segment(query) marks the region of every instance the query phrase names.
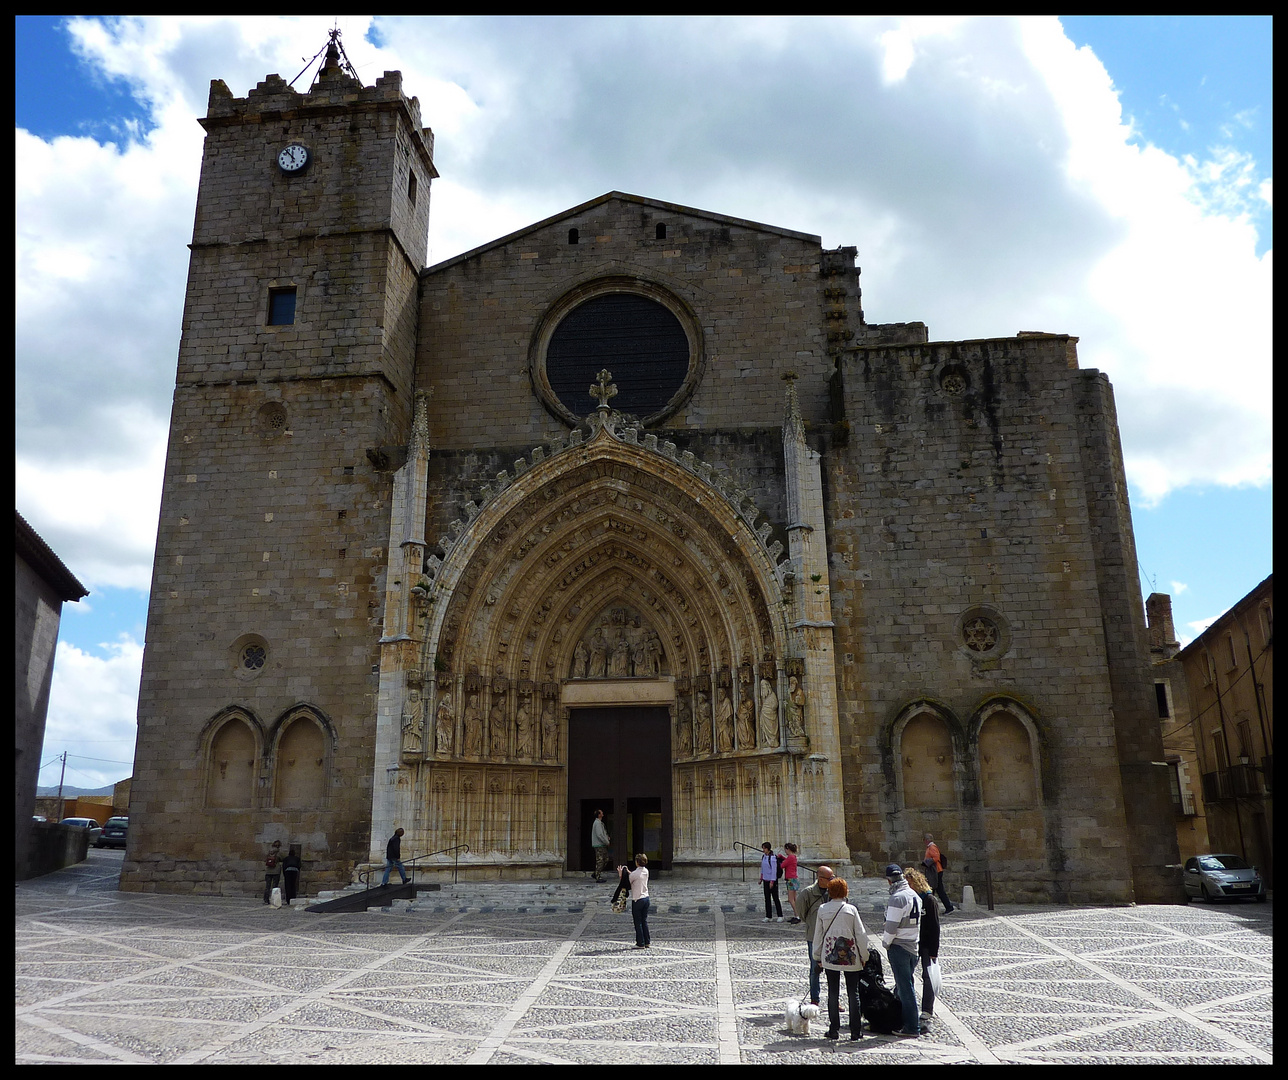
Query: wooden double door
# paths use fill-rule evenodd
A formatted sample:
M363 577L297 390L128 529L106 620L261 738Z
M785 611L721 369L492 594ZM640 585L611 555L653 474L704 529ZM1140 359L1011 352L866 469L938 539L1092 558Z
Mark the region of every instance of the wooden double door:
M669 710L648 705L573 709L570 714L568 748L568 870L594 870L591 831L597 809L602 809L612 844L613 866L628 862L640 851L648 855L650 869L670 869L672 858L672 777Z

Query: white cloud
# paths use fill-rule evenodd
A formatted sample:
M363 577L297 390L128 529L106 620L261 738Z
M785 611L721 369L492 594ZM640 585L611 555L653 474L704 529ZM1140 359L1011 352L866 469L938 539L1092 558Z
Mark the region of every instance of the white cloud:
M1178 596L1186 592L1189 588L1188 584L1177 581L1172 581L1171 584L1172 593L1174 596Z
M129 776L134 755L137 705L143 648L141 643L123 634L119 641L100 645L106 656L96 656L65 642L58 643L47 716L42 763L65 750L69 753L67 783L79 787L97 788ZM59 769L50 765L41 775L41 785L50 783L50 769L56 784Z
M438 261L614 188L822 234L825 244L860 246L866 316L873 322L924 320L936 339L1000 336L1034 328L1078 334L1082 364L1107 370L1114 382L1129 478L1148 503L1183 485L1267 483L1270 477L1271 253L1259 257L1251 207L1269 207L1273 188L1246 157L1215 147L1204 160L1180 160L1144 142L1125 120L1109 74L1090 50L1074 48L1055 19L382 19L342 18L345 48L367 83L396 67L438 134L430 251ZM189 18L73 20L80 55L106 78L119 80L146 104L153 124L142 138L111 143L16 133L18 499L34 525L86 581L147 587L202 141L201 126L210 78L221 78L240 97L272 71L290 80L325 40L331 17Z

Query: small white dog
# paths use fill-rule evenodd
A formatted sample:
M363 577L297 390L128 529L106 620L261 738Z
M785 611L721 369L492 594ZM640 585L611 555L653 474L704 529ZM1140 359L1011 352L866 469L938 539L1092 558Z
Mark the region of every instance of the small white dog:
M818 1017L820 1007L805 1000L788 999L785 1008L785 1018L789 1034L810 1035L810 1021Z

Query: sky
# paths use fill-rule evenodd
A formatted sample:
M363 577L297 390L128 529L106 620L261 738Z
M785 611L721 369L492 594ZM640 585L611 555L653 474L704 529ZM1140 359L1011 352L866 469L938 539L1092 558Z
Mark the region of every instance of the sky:
M55 783L66 750L68 783L93 788L130 775L149 586L192 226L210 79L220 78L240 97L271 72L293 80L338 20L346 50L366 85L397 69L436 135L429 260L434 263L615 189L823 236L824 246L857 245L869 322L925 321L933 341L996 337L1033 329L1078 335L1080 365L1109 373L1115 392L1144 593L1171 593L1178 636L1187 642L1271 572L1271 404L1272 152L1271 23L1269 17L817 18L84 18L16 17L16 506L92 594L62 611L40 784Z

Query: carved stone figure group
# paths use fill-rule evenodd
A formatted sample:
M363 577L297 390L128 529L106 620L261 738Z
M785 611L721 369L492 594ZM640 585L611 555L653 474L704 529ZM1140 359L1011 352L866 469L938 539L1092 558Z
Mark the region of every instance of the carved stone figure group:
M553 762L558 760L558 725L555 696L544 695L539 706L532 691L519 692L512 726L507 719L507 692L493 692L490 713L485 721L480 703L481 690L467 691L461 735L461 751L456 753L455 722L450 691L442 695L436 707L433 729L433 746L425 749L441 758L457 757L532 760ZM420 747L410 744L405 721L403 752L412 752Z
M754 685L749 673L740 676L738 702L735 709L730 686L720 684L716 689L714 711L709 690L704 684L691 692L678 692L673 712L676 757L701 756L738 750L776 748L784 737L794 741L806 737L806 694L797 675L789 677L787 693L782 703L782 723L780 729L780 702L772 679L762 677Z
M568 677L575 679L626 678L656 678L663 674L664 654L660 637L651 627L642 626L639 619L616 611L610 622L606 619L575 644Z

